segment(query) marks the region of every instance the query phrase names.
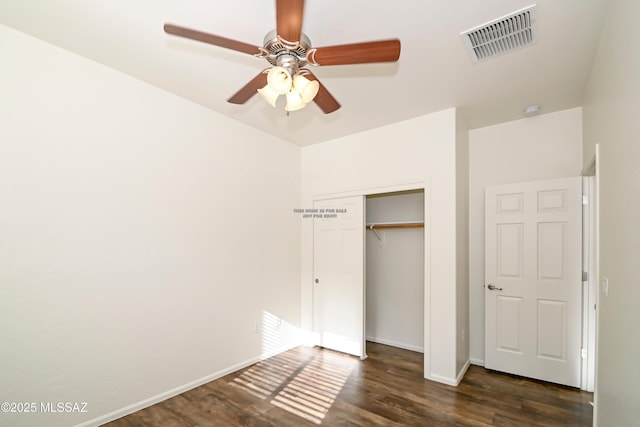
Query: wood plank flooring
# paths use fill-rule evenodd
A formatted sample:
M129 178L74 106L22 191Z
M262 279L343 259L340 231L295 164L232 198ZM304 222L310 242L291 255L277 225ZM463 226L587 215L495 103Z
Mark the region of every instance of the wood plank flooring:
M453 387L422 379L422 354L369 342L367 348L369 358L364 361L325 349L299 347L105 425L112 427L155 426L169 427L204 426L397 426L592 426L592 394L574 389L486 370L472 365L460 385Z

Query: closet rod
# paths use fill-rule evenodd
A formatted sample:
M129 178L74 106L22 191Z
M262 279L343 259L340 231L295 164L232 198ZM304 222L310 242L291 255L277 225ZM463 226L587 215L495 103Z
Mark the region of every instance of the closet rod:
M413 222L415 223L395 223L373 224L367 224L364 228L374 230L377 229L381 229L404 228L424 228L424 223Z

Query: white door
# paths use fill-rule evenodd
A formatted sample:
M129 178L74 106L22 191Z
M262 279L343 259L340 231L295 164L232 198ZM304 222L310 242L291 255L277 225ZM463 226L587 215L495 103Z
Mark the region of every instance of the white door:
M580 387L581 335L581 248L581 231L582 193L581 178L572 178L487 187L485 197L485 363L487 368L575 387Z
M314 311L314 331L319 338L319 344L323 347L363 357L365 345L364 336L364 196L356 196L314 202L314 209L317 209L314 220L314 280L313 289Z

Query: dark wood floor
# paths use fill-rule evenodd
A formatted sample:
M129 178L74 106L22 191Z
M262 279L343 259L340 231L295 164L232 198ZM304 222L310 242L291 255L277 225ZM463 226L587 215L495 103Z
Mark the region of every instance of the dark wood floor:
M323 349L300 347L254 365L108 424L112 427L155 426L328 426L592 426L592 394L569 388L494 372L472 365L460 385L453 387L422 379L422 354L369 342L367 348L369 358L365 361Z

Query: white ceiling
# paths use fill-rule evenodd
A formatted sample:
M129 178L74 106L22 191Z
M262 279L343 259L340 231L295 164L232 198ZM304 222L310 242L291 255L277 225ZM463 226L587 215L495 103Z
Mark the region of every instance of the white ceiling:
M326 116L315 104L286 116L283 105L273 108L257 95L241 106L226 103L227 99L269 64L264 59L165 34L162 25L168 22L261 46L264 35L275 27L275 0L0 0L0 23L135 77L258 129L302 146L329 140L457 106L471 129L520 118L525 105L541 104L543 114L580 106L601 31L607 0L349 0L306 0L303 30L315 47L393 38L401 39L402 51L398 63L323 67L314 68L313 72L343 107ZM538 42L534 45L476 64L471 63L459 33L535 3L537 8Z

